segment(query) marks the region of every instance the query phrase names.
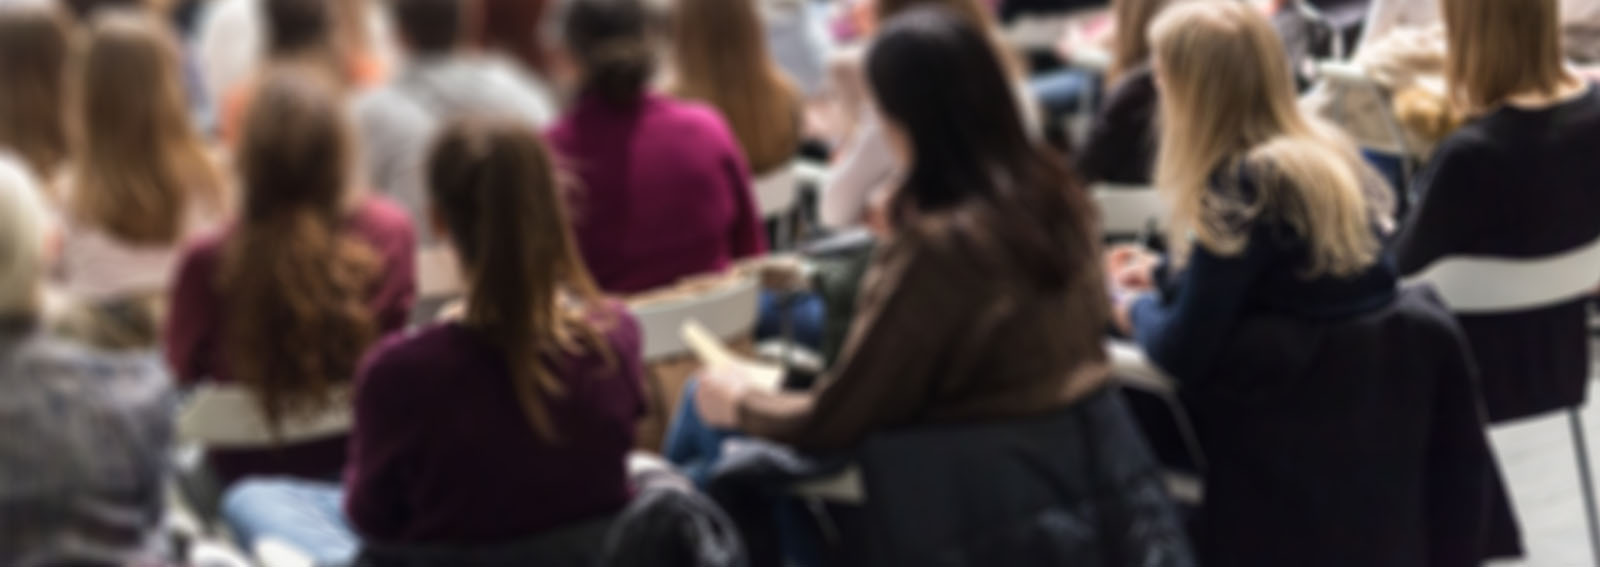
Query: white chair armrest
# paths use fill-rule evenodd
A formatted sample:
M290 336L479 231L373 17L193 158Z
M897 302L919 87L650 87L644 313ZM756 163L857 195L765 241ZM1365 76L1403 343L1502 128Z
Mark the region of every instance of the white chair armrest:
M1121 341L1111 341L1108 345L1111 361L1113 377L1123 386L1162 395L1173 395L1177 389L1175 381L1151 362L1137 345Z
M859 467L853 465L838 474L829 477L798 483L791 490L791 494L805 498L811 498L834 503L859 505L867 501Z

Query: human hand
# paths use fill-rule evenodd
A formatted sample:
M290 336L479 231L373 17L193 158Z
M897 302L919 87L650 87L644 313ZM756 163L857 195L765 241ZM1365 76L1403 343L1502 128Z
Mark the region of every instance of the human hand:
M1126 291L1145 291L1155 288L1154 272L1160 261L1160 257L1139 246L1124 245L1115 247L1106 253L1105 264L1108 277L1115 288Z
M696 406L702 422L712 427L723 429L732 429L738 426L739 408L749 387L748 382L737 375L737 371L730 368L708 369L700 376L695 397Z

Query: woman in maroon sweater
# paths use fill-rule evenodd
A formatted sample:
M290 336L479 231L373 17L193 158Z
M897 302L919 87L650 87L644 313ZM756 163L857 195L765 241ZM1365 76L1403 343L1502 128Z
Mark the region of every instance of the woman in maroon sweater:
M582 256L601 288L610 293L633 294L672 284L685 277L723 270L733 261L766 252L765 228L755 202L749 167L734 135L714 108L648 92L655 65L644 3L638 0L572 2L562 22L567 51L575 56L579 70L578 97L548 135L551 146L580 181L574 222Z
M406 322L415 292L413 228L402 210L389 202L351 190L355 155L337 91L310 72L283 69L269 77L256 97L236 159L242 190L239 217L232 226L192 244L182 259L173 292L165 346L169 364L181 383L215 382L236 383L255 393L268 420L280 422L320 411L343 399L337 392L351 378L364 351L384 333L398 329ZM344 465L345 438L337 438L261 450L213 450L207 460L226 484L251 475L335 479Z
M390 338L371 352L357 378L355 423L343 493L345 515L336 508L341 489L332 485L274 481L246 483L231 495L225 510L254 508L230 523L250 541L267 534L301 549L322 563L346 562L359 546L491 546L527 541L551 530L618 513L631 499L625 463L634 441L634 424L643 411L641 330L622 305L603 298L579 257L547 153L535 132L511 123L461 122L444 130L427 171L436 231L457 250L470 292L460 318Z

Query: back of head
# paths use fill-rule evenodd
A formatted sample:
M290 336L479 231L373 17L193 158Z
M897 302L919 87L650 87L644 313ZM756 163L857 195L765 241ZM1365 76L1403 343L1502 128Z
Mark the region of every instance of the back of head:
M37 316L41 307L39 294L44 275L44 243L48 214L36 182L23 164L0 153L0 318Z
M463 7L462 0L391 0L392 11L404 41L413 54L431 54L446 53L456 48L460 40L463 22L462 13Z
M332 51L334 47L334 17L331 0L264 0L263 5L267 33L266 52L272 58L292 56L320 50Z
M644 94L653 75L656 63L649 34L650 17L643 0L569 0L562 19L562 32L567 50L576 56L583 77L581 91L616 104L626 104L637 100Z
M519 398L534 430L548 441L559 436L543 403L564 393L563 384L545 364L543 357L575 349L605 349L591 323L602 299L581 258L557 184L552 160L537 132L517 123L469 120L449 125L438 140L429 165L429 195L435 214L445 225L465 271L469 289L464 324L477 330L507 356Z
M177 45L165 23L146 13L113 11L100 14L93 23L78 85L78 155L74 179L77 189L70 195L69 210L76 220L106 229L113 236L136 243L171 244L180 236L193 194L208 200L213 208L220 208L219 181L190 122L184 95Z
M943 210L984 211L987 217L957 221L956 226L988 226L1010 256L1001 260L1020 267L1043 289L1058 289L1079 284L1085 270L1093 271L1094 229L1088 203L1057 158L1038 147L1025 131L1003 62L984 33L955 14L939 7L922 7L900 14L882 29L867 59L867 75L887 124L904 132L909 143L912 162L904 184L896 195L891 215L897 225L904 226L918 216Z
M674 22L674 94L687 98L706 101L723 114L748 156L753 170L759 174L786 163L791 159L799 141L799 119L801 104L798 93L784 76L770 56L755 0L681 0L676 4Z
M1307 274L1349 275L1364 269L1375 258L1377 243L1372 227L1386 224L1390 200L1387 187L1360 158L1353 143L1332 128L1302 113L1297 104L1293 75L1282 44L1270 23L1256 8L1243 2L1186 3L1169 8L1158 17L1151 30L1155 66L1162 89L1163 134L1157 170L1157 186L1169 193L1172 206L1171 244L1180 263L1190 250L1189 230L1211 251L1226 255L1236 253L1247 243L1247 234L1238 234L1238 215L1270 214L1294 227L1311 243L1313 260ZM1208 188L1214 179L1235 180L1237 172L1250 176L1257 191L1250 203L1222 197Z
M69 37L69 20L53 4L25 5L0 5L0 82L5 92L0 98L0 147L18 153L39 176L52 176L69 151L63 109L66 70L71 53Z
M1532 93L1554 95L1570 78L1565 68L1559 0L1442 0L1441 6L1449 43L1446 74L1459 101L1470 109L1481 110L1499 104L1512 95Z
M318 73L296 68L278 68L267 75L249 111L236 160L241 178L242 208L223 255L218 285L228 313L223 339L234 379L258 392L265 414L275 423L292 415L321 409L329 402L332 385L352 377L361 355L377 334L365 294L378 270L372 250L341 231L356 152L337 88Z

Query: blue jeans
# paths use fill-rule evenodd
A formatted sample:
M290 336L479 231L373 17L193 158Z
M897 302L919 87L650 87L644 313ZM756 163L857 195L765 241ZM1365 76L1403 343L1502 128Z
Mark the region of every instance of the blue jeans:
M709 427L701 420L694 400L699 382L691 380L686 385L675 415L664 442L664 457L675 466L703 492L721 459L724 442L732 438L740 437L741 433ZM821 565L822 540L809 514L801 503L793 499L785 498L772 504L785 557L791 564L807 567Z
M754 338L761 340L785 338L785 323L791 326L789 330L795 343L818 351L822 347L826 306L821 296L815 293L802 293L789 296L764 290L760 295L759 315Z
M1097 78L1095 72L1078 69L1061 69L1037 76L1029 80L1028 87L1033 96L1045 110L1049 117L1058 117L1070 115L1080 110L1081 105L1091 103L1096 87Z
M275 539L310 557L318 565L346 564L354 560L360 547L359 537L351 530L342 512L343 489L337 484L286 478L253 478L239 482L224 495L221 512L222 518L232 531L239 545L248 552L264 537Z

